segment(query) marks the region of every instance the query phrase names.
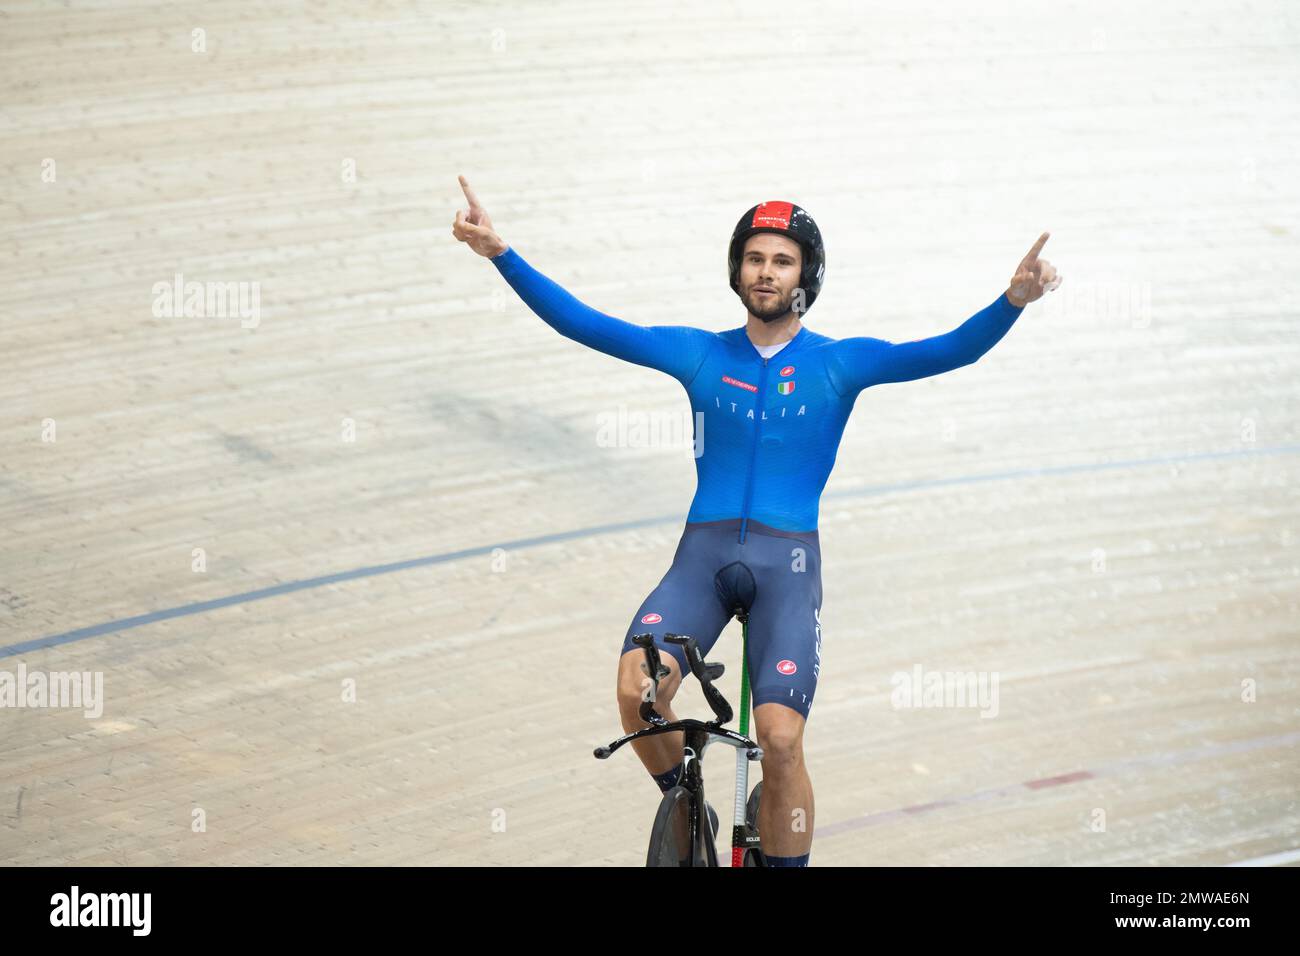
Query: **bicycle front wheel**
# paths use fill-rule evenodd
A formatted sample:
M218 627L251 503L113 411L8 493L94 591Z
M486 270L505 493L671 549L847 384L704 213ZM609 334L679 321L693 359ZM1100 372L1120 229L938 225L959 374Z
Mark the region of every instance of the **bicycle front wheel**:
M695 865L708 865L699 859L703 851L700 847L692 848L691 805L691 793L683 786L678 785L667 791L661 800L652 829L646 863L646 867L687 867Z

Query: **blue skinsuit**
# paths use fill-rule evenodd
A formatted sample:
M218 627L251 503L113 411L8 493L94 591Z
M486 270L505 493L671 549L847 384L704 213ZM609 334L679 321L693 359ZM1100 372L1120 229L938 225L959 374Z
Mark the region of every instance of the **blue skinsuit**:
M834 339L804 328L769 361L759 354L743 327L717 333L685 326L639 326L593 310L533 268L511 248L490 260L529 307L560 334L611 356L668 373L686 388L695 422L702 423L702 436L697 430L697 488L672 567L638 612L625 637L623 652L633 649L631 635L649 631L687 674L685 656L676 645L662 644L662 633L692 634L706 655L730 617L741 608L749 613L750 669L755 704L781 702L807 716L820 666L820 556L817 532L819 499L832 468L844 428L860 391L873 385L929 377L973 363L1005 335L1021 312L1004 295L948 333L900 345L869 337Z

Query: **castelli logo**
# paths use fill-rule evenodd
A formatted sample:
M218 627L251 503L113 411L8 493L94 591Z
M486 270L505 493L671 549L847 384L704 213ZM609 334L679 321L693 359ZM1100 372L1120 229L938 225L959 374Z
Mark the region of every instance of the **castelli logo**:
M793 675L797 670L797 665L792 660L786 659L776 663L776 670L783 675L788 676Z
M784 367L780 370L780 376L785 377L792 375L795 371L795 367L793 365L789 365Z
M660 614L651 612L645 615L641 618L641 623L646 624L656 624L661 622L662 618Z

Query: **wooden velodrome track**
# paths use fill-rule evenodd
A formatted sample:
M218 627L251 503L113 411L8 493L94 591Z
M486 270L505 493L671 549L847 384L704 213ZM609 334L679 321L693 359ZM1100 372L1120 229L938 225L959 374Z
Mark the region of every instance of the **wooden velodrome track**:
M817 809L812 865L1295 863L1300 842L1300 425L1298 23L1288 4L1139 4L991 4L957 15L949 5L722 6L576 3L74 3L2 2L0 316L0 671L102 673L104 715L16 706L0 710L0 859L9 864L641 864L657 791L630 749L600 763L591 750L620 734L613 677L627 620L668 567L695 482L689 449L614 447L599 438L602 416L683 414L677 383L563 340L521 304L491 266L450 237L463 171L519 253L587 303L637 323L736 328L745 314L724 280L724 242L739 213L762 198L790 198L812 211L828 241L828 281L806 324L820 333L906 340L945 332L993 300L1041 230L1065 284L1026 311L1005 340L973 367L861 395L822 504L824 665L805 740ZM998 709L892 707L892 675L917 669L995 674ZM183 281L257 283L259 317L157 315L154 287ZM712 748L706 768L715 806L728 819L732 751ZM738 698L739 624L718 645L727 695ZM693 680L675 705L682 715L706 713Z

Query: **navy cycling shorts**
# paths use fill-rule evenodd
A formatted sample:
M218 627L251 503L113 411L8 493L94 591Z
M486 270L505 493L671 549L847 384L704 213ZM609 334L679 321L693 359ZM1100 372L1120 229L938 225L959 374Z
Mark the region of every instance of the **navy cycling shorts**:
M816 688L820 665L821 639L819 616L822 598L820 545L817 531L787 532L750 520L746 524L744 543L740 543L740 519L687 523L668 572L642 604L627 631L622 653L639 649L632 642L632 635L651 632L660 651L676 657L683 679L691 674L682 647L664 642L664 633L694 636L705 659L727 623L741 611L748 613L748 663L754 708L766 703L782 703L807 718Z

